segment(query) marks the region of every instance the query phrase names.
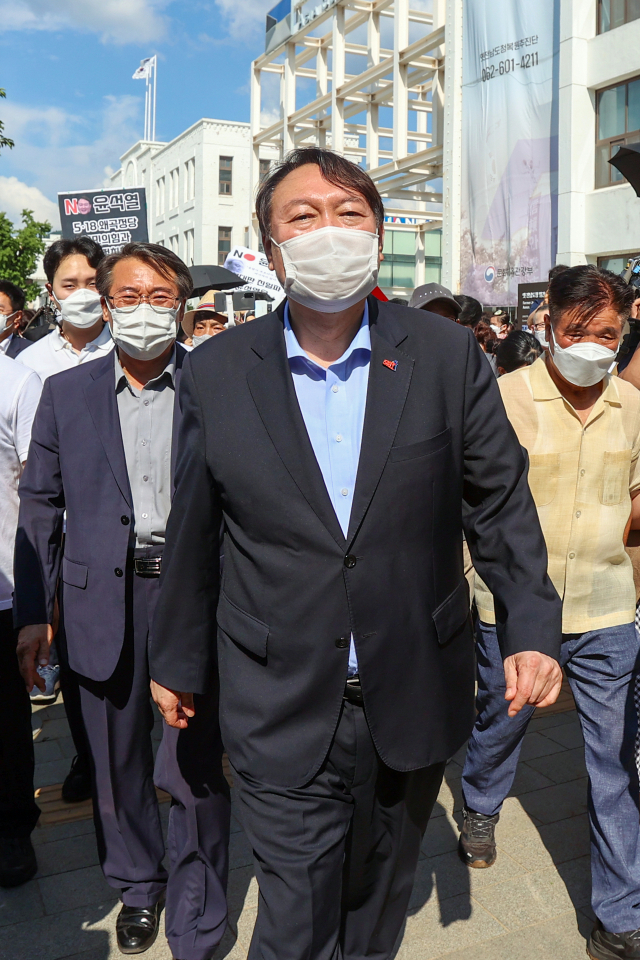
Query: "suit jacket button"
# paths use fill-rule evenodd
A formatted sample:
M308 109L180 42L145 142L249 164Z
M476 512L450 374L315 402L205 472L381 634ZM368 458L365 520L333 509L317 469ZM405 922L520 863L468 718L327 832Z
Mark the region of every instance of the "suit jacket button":
M349 569L354 568L357 562L357 558L353 555L347 555L344 560L344 566Z
M114 570L116 577L122 577L123 575L123 571L121 568L117 567Z
M341 637L335 640L335 646L340 649L346 648L350 645L350 641L348 637Z
M124 525L129 525L130 521L129 517L123 515L121 518L121 523Z

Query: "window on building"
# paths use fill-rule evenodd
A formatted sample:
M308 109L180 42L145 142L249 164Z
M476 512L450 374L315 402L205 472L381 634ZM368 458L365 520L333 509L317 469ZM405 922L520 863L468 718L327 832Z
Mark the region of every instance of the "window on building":
M194 229L189 229L184 232L184 254L183 259L187 266L192 266L194 263Z
M628 260L640 257L640 252L636 251L607 257L598 257L598 268L609 270L619 276L627 267Z
M219 195L232 195L232 173L233 157L228 157L220 156L219 161Z
M156 181L156 216L162 216L165 212L165 177L163 176Z
M170 248L176 255L179 255L179 237L177 233L169 238L169 242Z
M607 32L633 20L640 18L640 0L598 0L598 32L601 33Z
M189 201L195 199L195 159L191 158L185 162L185 176L184 180L185 188L185 201Z
M218 264L223 265L230 251L231 245L231 237L232 227L218 227Z
M415 284L415 246L416 240L414 231L385 230L384 249L384 259L380 265L379 278L379 283L381 287L389 288L394 287L413 288Z
M608 162L617 152L621 145L640 140L640 77L625 83L619 84L597 92L596 145L596 170L595 183L596 187L605 187L613 183L625 181L623 176Z
M270 159L259 159L259 177L261 183L268 174L270 169L271 161Z
M174 168L170 174L170 196L169 209L175 209L179 204L179 168Z

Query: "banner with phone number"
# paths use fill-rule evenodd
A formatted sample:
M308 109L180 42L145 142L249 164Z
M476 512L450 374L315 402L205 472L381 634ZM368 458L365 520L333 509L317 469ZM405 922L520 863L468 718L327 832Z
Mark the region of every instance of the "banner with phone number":
M557 193L559 1L553 0L464 0L461 238L461 291L480 300L484 305L513 306L518 303L518 285L545 279L557 251Z

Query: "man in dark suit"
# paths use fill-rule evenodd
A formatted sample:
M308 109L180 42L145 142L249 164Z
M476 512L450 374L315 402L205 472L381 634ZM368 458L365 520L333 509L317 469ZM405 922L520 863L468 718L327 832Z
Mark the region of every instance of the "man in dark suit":
M20 323L22 319L26 298L24 291L15 284L7 280L0 279L0 353L14 359L24 350L31 346L31 342L25 339L19 335Z
M360 168L333 153L315 149L297 150L263 182L256 203L266 252L288 296L277 312L219 336L192 353L183 371L176 491L168 527L162 586L152 630L150 661L153 694L168 723L182 730L199 718L195 701L219 676L221 729L238 788L241 815L254 855L261 896L249 960L358 960L390 957L406 914L422 837L448 760L470 735L474 718L474 654L462 552L463 526L476 567L499 598L499 625L512 712L526 703L551 704L559 691L560 602L546 574L546 551L527 481L526 460L505 415L493 375L469 330L445 319L373 299L383 239L383 205L374 184ZM224 572L221 583L218 558L221 520L224 524Z
M225 896L229 810L228 787L222 774L216 686L210 685L198 702L198 723L185 732L167 728L156 760L155 780L172 798L169 825L169 876L163 867L164 847L153 773L147 639L158 592L166 522L170 506L175 446L172 439L181 419L176 397L186 352L174 342L191 284L190 272L175 254L153 244L131 244L101 261L96 282L116 347L106 357L48 377L34 425L28 463L20 488L21 503L15 554L15 619L20 631L17 653L28 689L34 684L36 664L47 661L56 588L59 574L69 662L79 681L82 708L94 769L94 805L101 863L108 882L121 891L123 906L117 922L118 945L124 954L141 953L155 941L165 887L167 892L166 933L175 957L185 960L210 958L226 926ZM62 528L66 508L66 533L62 552Z

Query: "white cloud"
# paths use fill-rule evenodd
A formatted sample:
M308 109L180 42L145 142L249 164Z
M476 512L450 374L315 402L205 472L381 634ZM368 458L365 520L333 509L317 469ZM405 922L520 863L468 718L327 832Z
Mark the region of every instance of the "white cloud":
M6 180L14 180L37 194L54 206L58 192L97 188L103 185L110 172L119 167L119 156L141 136L141 99L131 96L104 98L102 112L95 118L97 131L91 140L87 135L87 119L52 107L38 108L26 107L10 102L3 103L3 117L6 132L16 143L14 150L2 150L3 172L7 174ZM0 194L0 209L4 209L8 190ZM20 201L15 204L19 211L24 204Z
M71 29L99 34L103 42L120 44L158 41L165 33L166 25L160 10L165 4L165 0L58 0L54 3L49 0L0 0L0 32L14 30L50 30Z
M20 221L20 216L23 209L32 210L36 219L41 221L48 220L54 227L59 226L59 218L57 204L51 201L36 187L27 185L14 176L8 177L0 176L0 209L17 225Z
M264 33L266 13L276 5L277 0L214 0L226 22L229 35L236 40L246 40L248 36L254 37Z

